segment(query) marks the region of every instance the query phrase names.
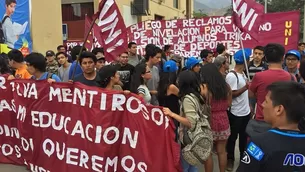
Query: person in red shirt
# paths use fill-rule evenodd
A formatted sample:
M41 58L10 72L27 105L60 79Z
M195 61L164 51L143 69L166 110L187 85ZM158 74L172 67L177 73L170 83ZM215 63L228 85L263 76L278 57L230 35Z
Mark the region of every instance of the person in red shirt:
M257 107L255 117L256 120L264 120L262 109L262 105L265 100L265 96L267 95L267 91L266 88L271 84L278 81L288 81L292 80L292 75L282 69L282 63L283 57L285 53L285 50L283 46L279 44L275 44L271 43L273 44L268 44L265 48L264 53L269 64L269 66L268 70L257 73L254 75L251 85L250 83L249 96L251 98L256 98L257 100Z

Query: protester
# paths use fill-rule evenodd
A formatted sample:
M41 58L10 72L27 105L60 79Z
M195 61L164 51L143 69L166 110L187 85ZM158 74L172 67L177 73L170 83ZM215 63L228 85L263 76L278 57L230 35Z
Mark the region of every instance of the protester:
M303 85L305 82L305 60L301 60L299 69L299 73L301 77L302 77L301 82Z
M70 80L73 79L72 76L74 74L73 78L74 77L82 73L83 72L80 64L77 60L77 57L81 51L82 50L82 52L87 50L86 49L81 49L83 48L80 46L75 46L71 51L71 55L73 62L70 68L69 73L69 78Z
M284 67L284 70L288 72L292 75L296 77L296 81L299 82L300 82L301 77L299 75L298 65L300 60L301 60L301 55L299 51L295 50L291 50L286 53L285 58L286 67Z
M298 46L298 51L300 52L301 56L301 60L305 59L305 43L301 42L303 43L299 43Z
M179 95L179 90L176 85L177 78L177 74L176 73L178 69L177 63L172 60L168 60L163 66L163 72L160 73L160 79L158 91L158 101L160 106L169 108L171 111L177 114L180 114L180 107L178 93ZM174 120L174 121L176 128L175 133L176 131L176 141L178 137L178 125L179 127L177 120Z
M285 53L285 50L283 46L279 44L269 44L265 46L265 48L264 53L268 62L269 65L268 70L261 72L255 74L251 83L249 90L249 97L252 98L256 98L257 100L257 104L255 116L255 119L259 120L263 120L264 119L262 109L262 105L265 100L265 97L267 93L266 89L268 85L272 84L273 82L280 81L287 81L292 80L292 76L287 72L282 69L282 60Z
M251 138L250 142L241 160L241 162L237 172L266 172L275 171L282 172L305 171L304 160L305 151L304 147L305 141L305 134L299 130L299 122L304 118L305 110L305 90L304 86L295 82L276 82L266 87L268 92L263 103L264 120L271 125L273 129Z
M227 110L232 101L232 95L230 87L226 82L224 78L217 68L214 64L205 64L201 69L201 83L206 84L211 95L208 94L208 100L210 100L211 108L211 127L213 134L213 139L216 146L216 150L218 158L220 172L225 172L227 164L227 159L226 146L227 140L230 135L230 128L229 121L227 113Z
M1 75L6 74L11 74L11 69L10 71L8 59L4 58L3 55L0 55L0 74L3 74Z
M14 69L15 69L15 76L13 76L17 79L30 79L32 77L30 73L27 71L27 67L25 61L24 63L24 58L22 54L19 50L13 49L8 54L9 61L9 65Z
M151 72L152 78L147 82L147 86L150 91L151 97L151 104L154 105L158 106L159 105L157 97L158 92L157 91L159 84L159 79L160 81L159 75L159 71L157 67L154 65L156 65L160 62L162 50L161 49L154 45L154 46L148 44L146 48L146 53L145 58L147 65L149 68Z
M79 82L85 85L92 86L100 86L99 83L99 77L96 72L95 67L97 60L96 56L92 53L87 51L83 51L85 52L82 52L80 58L79 56L79 60L83 73L82 73L78 75L74 78L74 82Z
M100 81L100 85L101 87L106 89L107 90L116 90L121 91L123 90L119 84L120 78L117 68L117 66L109 65L102 68L101 69L98 73Z
M173 56L172 54L171 60L172 60L177 63L176 64L178 67L178 69L176 73L177 73L178 76L182 69L182 57L180 55L174 54Z
M190 70L194 72L199 74L201 66L200 67L201 60L199 60L194 57L191 57L187 59L185 66L187 70Z
M245 131L247 125L250 118L251 110L250 110L248 94L248 89L249 85L246 76L243 71L245 70L245 61L243 55L243 50L240 50L235 53L234 58L236 64L233 71L229 72L226 77L226 81L230 86L232 90L232 98L233 96L232 104L228 112L229 119L231 131L231 134L228 139L227 148L228 155L227 170L232 171L234 167L235 153L235 144L238 136L239 138L239 150L241 157L246 147L247 141L247 135ZM244 49L246 57L246 63L248 63L251 53L251 49Z
M226 47L222 44L217 44L216 51L218 55L221 55L226 56L227 52L226 54Z
M252 80L254 75L258 72L264 71L268 69L268 67L265 61L264 60L264 47L262 46L256 46L254 49L253 55L253 59L250 63L248 67L250 78Z
M129 90L133 93L137 94L143 98L146 104L150 104L151 102L151 95L147 85L148 79L149 81L152 77L151 71L148 65L144 63L139 63L135 68L134 72L132 76L130 88L132 88Z
M164 45L163 50L161 56L161 60L157 65L158 68L160 73L163 71L163 66L166 61L170 59L171 53L171 45Z
M209 50L205 49L201 51L200 56L203 62L202 65L209 64L207 63L212 63L213 61L213 52Z
M66 53L62 52L58 52L56 55L56 58L61 66L62 67L59 67L58 71L58 75L63 82L68 82L69 80L69 72L71 65L72 64L68 62L68 57Z
M104 52L103 48L94 48L92 51L93 55L94 53L97 59L96 68L97 72L98 71L103 67L105 66L105 62L106 62L104 54Z
M166 115L172 118L177 120L182 125L179 135L183 136L183 129L193 131L195 128L198 121L200 117L202 121L206 121L206 114L200 113L204 111L203 106L199 106L206 103L206 101L204 98L207 94L207 88L200 84L196 75L194 72L187 70L180 73L178 81L179 94L181 98L182 108L181 116L173 112L168 108L163 108L164 115ZM184 172L196 172L198 171L197 167L189 164L184 160L183 156L181 156L182 166ZM212 156L210 155L205 164L205 172L213 172L213 167ZM181 145L184 146L186 145Z
M38 53L31 53L25 57L25 59L27 67L28 72L32 75L31 79L38 80L48 80L48 82L61 82L60 78L55 74L50 72L46 71L47 64L45 58L42 54Z
M69 64L70 63L74 62L72 61L72 57L68 54L67 53L66 47L63 45L59 45L57 48L57 53L62 52L66 54L67 54Z
M125 90L130 90L130 85L131 77L134 71L134 66L128 64L128 52L124 52L120 54L119 58L119 62L117 66L118 71L120 78L120 80L122 84L122 88Z
M224 78L225 78L229 69L229 65L230 66L228 58L224 56L220 55L216 57L213 63L214 63L214 64L217 68L220 73L221 73Z
M141 56L137 54L137 44L135 42L131 42L128 44L128 48L129 54L128 63L134 66L135 66L140 63L140 62L144 60L145 59Z
M58 74L58 70L59 66L58 63L55 58L55 54L52 50L48 50L46 53L46 57L45 55L47 63L46 71L50 73Z

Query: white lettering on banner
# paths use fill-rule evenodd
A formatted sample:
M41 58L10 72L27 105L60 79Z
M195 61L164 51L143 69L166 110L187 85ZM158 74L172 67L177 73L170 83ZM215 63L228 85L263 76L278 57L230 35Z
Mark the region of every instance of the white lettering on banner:
M117 27L117 23L119 22L117 9L111 15L105 19L103 19L105 15L113 4L114 6L115 4L114 0L107 0L104 5L99 17L99 21L97 25L102 28L101 31L102 33L107 31L110 30L110 32L108 36L105 41L105 45L106 43L107 45L112 42L121 34L122 34L122 29L118 28ZM107 48L106 52L107 51L109 53L115 50L115 48L120 46L123 45L124 41L123 39L119 39L114 46ZM108 26L104 26L107 24L109 24Z
M12 109L10 105L7 101L8 100L2 99L4 100L0 100L0 112L3 112L5 110L12 111Z
M12 87L12 92L15 92L16 90L17 95L21 97L27 98L31 98L38 99L38 95L36 85L36 83L20 83L10 82L10 84ZM19 88L22 86L23 89Z
M166 27L165 25L166 28L170 28L174 29L177 28L177 20L166 20L165 23Z
M30 170L33 172L49 172L51 171L47 170L43 167L38 166L31 163L25 165L29 166L28 165L30 166Z
M233 10L239 15L237 16L241 16L241 21L242 27L245 27L248 23L250 21L248 28L249 31L251 31L254 24L258 16L258 15L252 7L249 11L247 6L247 4L245 1L240 7L241 0L233 0ZM250 18L252 17L252 19ZM250 20L251 19L251 22Z
M89 169L89 165L91 165L90 170L97 171L103 171L108 172L113 171L117 171L119 165L126 171L131 172L135 171L139 171L143 172L147 171L147 167L146 163L142 162L136 163L135 159L132 156L128 155L121 157L116 156L112 158L110 157L102 157L95 155L89 156L89 154L83 150L79 150L78 148L73 148L67 147L65 150L65 143L62 144L62 145L58 142L54 142L50 139L45 139L42 145L42 148L44 152L48 157L55 156L60 160L64 160L65 158L66 163L72 165L82 167L86 169ZM129 166L131 161L131 167L127 166L127 163ZM60 147L63 146L62 150ZM59 152L61 152L60 156ZM121 158L123 159L118 159Z
M5 143L1 145L0 146L0 153L5 156L10 156L14 154L16 154L14 155L18 158L21 158L21 152L20 152L21 150L19 146L17 145L12 145ZM28 151L28 149L25 149L23 148L24 151ZM27 140L23 138L21 138L24 140ZM33 152L33 149L32 150Z
M2 89L6 89L5 82L6 84L6 79L2 76L0 76L0 88Z
M24 122L26 117L26 108L23 106L19 105L17 116L17 121L18 119L23 122Z
M272 24L269 22L266 23L262 25L260 25L259 31L271 31L272 29Z

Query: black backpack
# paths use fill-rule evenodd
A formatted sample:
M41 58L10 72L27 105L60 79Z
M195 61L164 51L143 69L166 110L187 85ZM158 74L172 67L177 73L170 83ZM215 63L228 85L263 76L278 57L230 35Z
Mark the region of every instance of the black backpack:
M6 19L10 17L9 16L5 16L0 24L0 44L4 44L6 40L4 34L3 27L2 26Z

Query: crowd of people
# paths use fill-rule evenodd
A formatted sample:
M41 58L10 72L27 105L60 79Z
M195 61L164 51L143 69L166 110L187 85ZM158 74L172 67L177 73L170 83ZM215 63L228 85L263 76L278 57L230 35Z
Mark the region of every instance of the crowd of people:
M117 90L137 94L147 104L164 107L163 112L174 120L176 137L176 141L181 144L181 163L184 172L195 172L199 169L183 154L188 145L194 145L191 135L198 131L198 123L202 124L204 129L204 136L212 138L212 145L205 144L209 155L202 160L206 172L212 172L214 168L212 154L217 154L220 172L234 170L235 152L235 144L238 138L239 142L240 164L237 171L257 172L272 171L305 171L305 150L303 146L305 142L304 126L305 106L305 89L303 85L305 77L304 43L299 43L299 50L290 50L286 52L283 46L279 44L269 44L265 46L257 46L252 49L247 48L236 52L233 56L235 63L234 69L230 70L231 57L226 53L226 47L220 43L217 47L216 53L210 50L202 50L199 57L181 57L170 52L171 46L167 45L162 49L152 44L146 45L144 57L137 53L137 43L129 42L127 51L120 54L116 60L110 63L106 63L103 48L94 48L91 53L79 46L73 48L70 55L66 54L65 46L58 46L57 53L48 50L45 55L34 52L24 57L20 51L13 49L7 55L3 54L0 57L0 74L10 74L9 79L22 79L45 80L49 82L79 82L88 86L94 86L109 90ZM260 132L256 131L248 132L253 126L266 129ZM189 134L190 142L185 142L184 137ZM293 155L303 155L294 159Z

